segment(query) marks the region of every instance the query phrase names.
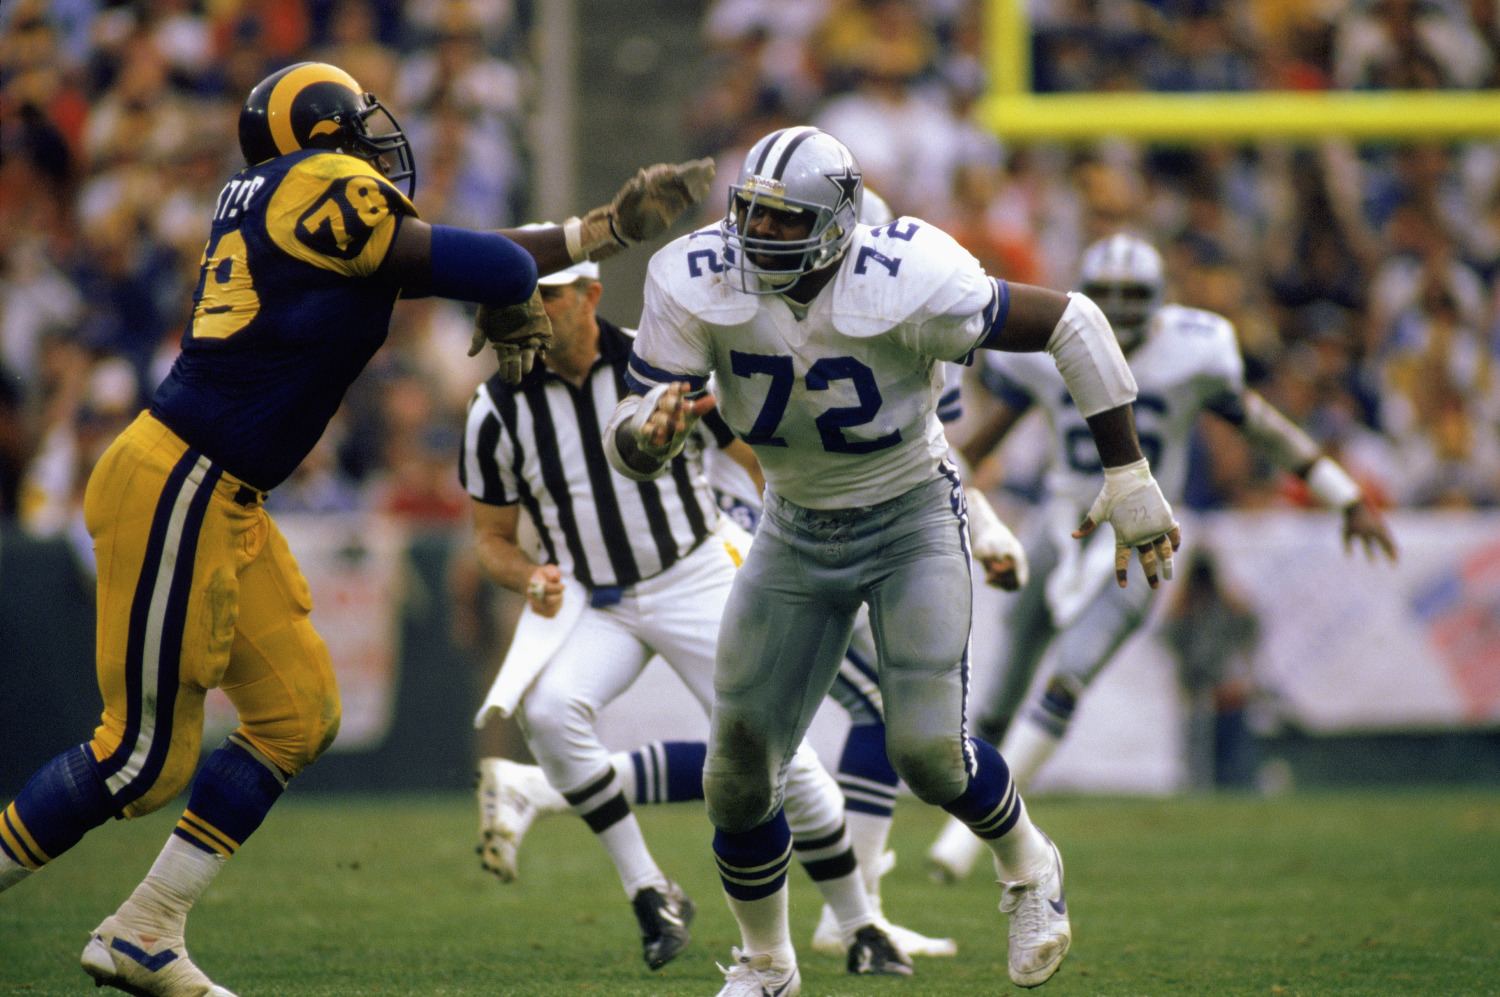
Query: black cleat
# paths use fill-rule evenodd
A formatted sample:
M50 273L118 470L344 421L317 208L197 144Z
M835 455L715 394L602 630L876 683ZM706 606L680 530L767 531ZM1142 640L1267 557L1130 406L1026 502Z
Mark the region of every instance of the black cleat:
M872 924L858 929L848 950L847 971L852 974L909 976L913 974L913 967L910 959L879 926Z
M665 892L650 887L640 890L631 901L641 931L644 959L651 971L659 969L678 955L690 941L689 926L695 914L695 907L676 884L669 882Z

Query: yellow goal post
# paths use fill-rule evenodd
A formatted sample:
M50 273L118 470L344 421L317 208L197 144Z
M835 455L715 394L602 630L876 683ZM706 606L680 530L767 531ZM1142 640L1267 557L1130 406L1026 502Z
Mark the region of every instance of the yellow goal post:
M987 0L985 28L990 85L978 111L982 122L1003 139L1014 142L1088 140L1112 136L1189 143L1276 139L1308 142L1335 137L1371 141L1500 138L1500 91L1286 91L1163 93L1035 94L1030 91L1030 28L1023 0Z

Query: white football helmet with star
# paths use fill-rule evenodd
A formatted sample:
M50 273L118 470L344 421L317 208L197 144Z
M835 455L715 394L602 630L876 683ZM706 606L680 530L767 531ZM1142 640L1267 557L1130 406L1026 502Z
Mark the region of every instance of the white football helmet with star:
M814 127L800 126L776 130L757 141L748 152L736 182L730 185L726 216L721 223L727 265L739 275L738 289L752 293L779 293L804 274L824 268L840 258L851 241L863 202L863 176L851 152L838 139ZM758 209L812 213L813 223L807 238L788 241L748 238L743 233L745 219ZM750 261L750 253L785 261L786 266L760 267Z

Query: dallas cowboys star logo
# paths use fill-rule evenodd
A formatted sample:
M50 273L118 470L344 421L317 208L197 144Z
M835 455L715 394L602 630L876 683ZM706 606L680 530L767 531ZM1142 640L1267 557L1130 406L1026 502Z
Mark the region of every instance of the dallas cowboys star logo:
M845 204L853 205L861 183L862 175L846 165L842 176L827 176L826 179L840 189L839 199L834 209L836 214Z

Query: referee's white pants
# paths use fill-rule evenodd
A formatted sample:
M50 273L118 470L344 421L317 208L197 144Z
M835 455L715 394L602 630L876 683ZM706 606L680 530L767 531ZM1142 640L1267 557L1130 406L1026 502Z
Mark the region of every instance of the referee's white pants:
M654 655L661 655L707 714L712 710L717 635L739 559L717 535L712 535L696 549L669 569L624 590L619 603L602 608L586 607L577 624L523 698L517 717L529 747L552 786L564 794L586 785L610 765L609 750L597 736L597 714L633 683ZM804 740L788 765L785 804L789 825L796 836L828 835L842 822L842 794L811 748Z

